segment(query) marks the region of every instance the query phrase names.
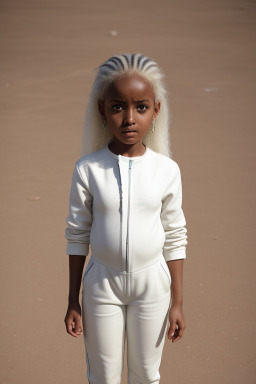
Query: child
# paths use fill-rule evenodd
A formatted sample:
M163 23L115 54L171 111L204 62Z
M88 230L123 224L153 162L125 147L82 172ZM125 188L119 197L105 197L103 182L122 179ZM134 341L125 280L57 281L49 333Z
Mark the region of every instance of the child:
M170 159L167 100L160 70L155 62L141 54L124 54L111 57L99 67L92 90L86 114L83 142L83 157L76 163L73 174L65 236L68 241L67 252L69 256L70 279L69 303L65 321L67 332L75 337L84 333L88 381L92 384L120 384L123 365L124 341L127 336L128 384L160 383L159 369L166 333L169 321L168 338L174 342L182 337L185 327L182 305L182 290L183 260L186 256L187 233L185 218L182 209L182 191L180 170L176 162ZM79 294L84 263L91 244L92 253L82 279L82 312L79 302Z

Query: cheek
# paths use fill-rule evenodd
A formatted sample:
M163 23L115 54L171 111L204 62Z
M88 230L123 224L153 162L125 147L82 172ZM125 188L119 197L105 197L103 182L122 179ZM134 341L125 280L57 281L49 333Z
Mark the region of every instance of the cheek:
M142 126L145 128L149 128L151 125L152 119L152 115L148 113L149 114L141 115L138 117L138 121L141 125Z
M123 117L122 118L121 114L113 114L115 115L110 115L107 117L107 121L109 125L110 126L115 127L120 125L122 121Z

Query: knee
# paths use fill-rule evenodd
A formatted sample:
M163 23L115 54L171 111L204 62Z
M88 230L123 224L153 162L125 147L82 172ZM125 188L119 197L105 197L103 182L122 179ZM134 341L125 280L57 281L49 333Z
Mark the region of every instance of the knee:
M132 370L128 370L128 383L131 384L158 384L160 380L160 375L158 370L156 371L152 370L152 368L148 367L148 369L145 367L141 366L140 369L135 370L137 371Z

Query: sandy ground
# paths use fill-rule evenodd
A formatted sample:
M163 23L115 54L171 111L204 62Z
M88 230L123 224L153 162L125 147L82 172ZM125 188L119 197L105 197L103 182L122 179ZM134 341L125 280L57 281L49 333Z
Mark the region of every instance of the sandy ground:
M185 266L184 304L187 326L183 339L176 344L166 341L161 368L161 384L252 384L256 382L255 365L255 197L255 117L254 113L255 87L255 28L256 5L254 1L230 0L128 1L37 0L2 0L0 5L1 53L0 69L1 101L1 243L2 247L0 288L1 292L1 384L48 384L87 383L83 339L75 339L66 334L63 321L66 310L68 289L68 257L65 252L64 228L73 166L79 155L85 107L94 75L93 69L112 54L124 52L142 52L158 61L165 73L172 112L172 145L173 157L180 165L183 183L183 207L187 221L189 241ZM110 36L110 30L117 30L117 36ZM125 367L122 384L126 383Z

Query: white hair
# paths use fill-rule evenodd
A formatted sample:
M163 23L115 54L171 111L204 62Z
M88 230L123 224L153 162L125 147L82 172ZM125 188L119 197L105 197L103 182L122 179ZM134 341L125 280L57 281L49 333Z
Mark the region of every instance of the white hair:
M149 82L152 86L155 94L155 102L160 102L160 111L155 119L155 128L154 132L150 129L144 137L143 141L145 145L153 150L166 156L171 157L169 130L169 114L166 93L162 80L164 76L158 66L157 63L142 54L124 54L112 56L99 67L92 89L86 111L82 143L81 156L83 156L101 149L113 140L113 135L109 130L103 128L103 121L98 108L98 101L103 99L104 92L109 85L118 77L135 73L139 75Z

